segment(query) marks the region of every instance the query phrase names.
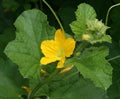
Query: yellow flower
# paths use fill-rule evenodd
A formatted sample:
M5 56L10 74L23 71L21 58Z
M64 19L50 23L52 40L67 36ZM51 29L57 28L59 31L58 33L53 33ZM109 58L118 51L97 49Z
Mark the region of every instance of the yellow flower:
M40 63L44 65L57 61L59 61L57 65L57 68L63 68L65 61L66 57L70 57L73 53L75 46L75 40L72 38L66 38L65 35L61 29L58 29L55 33L55 35L54 40L46 40L42 42L40 47L41 47L42 52L44 55L45 56L41 58Z

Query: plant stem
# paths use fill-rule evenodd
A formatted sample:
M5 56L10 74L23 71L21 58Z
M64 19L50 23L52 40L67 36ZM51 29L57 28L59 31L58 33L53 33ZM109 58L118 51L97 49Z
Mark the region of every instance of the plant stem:
M49 4L44 0L42 0L48 7L51 11L56 19L59 25L63 32L65 32L63 27L58 17L55 12Z
M57 74L59 70L57 68L44 82L43 83L39 82L33 90L28 94L28 98L26 99L33 99L34 96L36 92L46 84L51 81L52 78Z
M120 58L120 55L116 56L112 58L108 59L108 61L110 61Z
M119 6L120 6L120 3L118 3L114 5L109 8L107 12L105 23L106 26L108 22L108 17L110 12L112 8Z
M64 80L66 80L72 77L78 73L79 73L79 71L75 71L77 72L74 72L68 76L63 79Z
M78 56L79 56L80 53L89 43L85 41L84 41L79 45L81 46L78 46L75 52L75 55Z

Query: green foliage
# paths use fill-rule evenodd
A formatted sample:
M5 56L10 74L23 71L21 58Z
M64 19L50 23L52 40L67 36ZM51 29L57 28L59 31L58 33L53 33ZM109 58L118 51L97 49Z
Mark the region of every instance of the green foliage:
M109 27L105 25L103 25L105 24L101 22L103 21L98 21L98 19L96 19L96 13L94 9L90 6L89 5L84 3L85 4L80 4L78 7L77 11L76 12L76 16L77 20L71 23L71 28L73 32L75 35L77 41L81 41L84 40L90 42L92 44L99 42L101 43L102 42L111 42L111 37L108 35L106 35L106 31Z
M81 57L76 58L76 57L67 61L69 62L66 64L70 64L71 62L71 65L74 64L80 72L85 78L87 78L91 79L94 83L96 87L100 87L105 90L107 90L107 87L108 89L112 82L111 74L112 76L112 68L110 64L105 60L105 58L108 54L108 49L106 47L102 47L98 48L100 47L96 48L98 47L94 48L95 47L87 49L79 56Z
M76 18L77 20L71 23L71 28L73 32L74 34L75 32L75 36L78 41L82 41L81 40L82 35L86 32L87 27L86 24L88 20L92 20L96 18L96 13L94 9L92 9L94 8L89 5L84 3L79 5L77 10L76 13Z
M96 99L97 96L97 99L105 99L106 96L103 94L105 94L103 90L100 89L95 87L92 82L91 82L88 80L83 79L83 78L78 76L77 74L76 76L72 76L72 77L66 80L62 80L59 82L53 82L51 86L50 84L51 88L50 96L50 99L74 99L72 98L79 99ZM78 79L73 79L76 78Z
M98 21L97 19L90 21L87 22L87 31L85 32L89 32L84 34L88 34L90 37L88 40L89 42L93 44L97 42L104 42L102 41L106 42L104 41L109 42L111 42L111 37L110 36L105 34L107 29L109 29L109 27L104 25L102 22L103 21ZM84 40L84 37L83 38Z
M12 99L22 99L21 95L25 93L24 92L22 88L21 88L23 84L24 86L26 82L27 81L23 79L18 70L16 65L14 64L9 60L5 61L1 58L0 59L0 79L1 77L0 86L0 98L3 99L9 99L7 98Z
M18 64L19 68L20 71L22 75L26 78L35 78L39 77L40 71L40 65L39 61L42 54L40 51L40 44L42 40L46 39L51 38L51 34L56 30L48 25L46 14L45 16L41 11L37 10L30 10L22 13L17 19L15 23L16 31L16 39L8 44L5 50L6 55L15 63Z

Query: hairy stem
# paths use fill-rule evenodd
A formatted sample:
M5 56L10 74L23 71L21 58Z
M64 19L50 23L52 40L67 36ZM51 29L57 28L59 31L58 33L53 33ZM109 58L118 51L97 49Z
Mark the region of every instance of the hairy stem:
M40 81L33 90L28 94L28 98L26 99L33 99L33 98L37 91L41 88L46 84L50 82L54 76L58 73L59 70L57 68L45 81L41 83Z
M51 11L56 19L59 25L63 32L65 32L63 27L58 17L55 12L49 4L44 0L42 0L48 7Z
M119 6L120 6L120 3L118 3L114 5L109 8L107 12L105 23L106 26L108 22L108 20L109 14L112 8Z
M84 41L76 48L75 52L75 56L79 56L81 51L86 47L89 43L85 41Z
M108 61L110 61L120 58L120 55L116 56L112 58L108 59Z

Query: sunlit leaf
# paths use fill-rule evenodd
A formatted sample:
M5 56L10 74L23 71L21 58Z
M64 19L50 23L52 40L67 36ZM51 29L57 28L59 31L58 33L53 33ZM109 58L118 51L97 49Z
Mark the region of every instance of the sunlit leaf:
M76 37L77 40L81 40L82 33L83 35L85 33L87 28L86 24L88 20L92 20L96 18L96 13L93 7L85 3L83 3L79 5L77 10L76 13L76 21L73 21L70 26L71 26L71 28Z
M83 76L84 78L88 78L92 80L96 87L100 87L105 90L109 88L109 87L112 83L112 68L110 64L105 58L108 54L108 49L105 47L94 47L92 48L86 49L80 56L79 58L75 58L68 60L68 65L71 61L71 64L75 65L80 72Z
M49 26L48 24L46 15L40 11L35 9L33 10L29 10L24 12L19 16L15 22L16 32L16 37L14 41L10 42L7 46L5 50L6 55L15 63L19 66L19 69L22 75L26 78L35 78L39 77L40 71L40 65L39 61L42 55L40 48L40 44L44 39L48 39L52 37L51 34L53 34L55 30L55 29Z

